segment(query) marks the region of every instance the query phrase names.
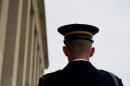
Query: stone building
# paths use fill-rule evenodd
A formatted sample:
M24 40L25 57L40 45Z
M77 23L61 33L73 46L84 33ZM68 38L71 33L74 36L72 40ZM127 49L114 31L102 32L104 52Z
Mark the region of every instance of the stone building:
M47 43L45 19L44 1L42 0L0 0L0 86L37 86L39 78L44 74L44 69L48 67L48 60Z

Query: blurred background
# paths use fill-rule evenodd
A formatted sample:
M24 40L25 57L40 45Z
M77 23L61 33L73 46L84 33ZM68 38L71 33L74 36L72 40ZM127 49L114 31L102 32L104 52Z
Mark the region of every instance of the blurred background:
M95 41L93 45L96 49L96 51L94 55L91 59L92 64L98 68L99 69L101 69L106 70L115 74L123 80L124 86L130 86L129 80L130 80L130 29L130 0L45 0L46 23L47 33L49 62L49 68L45 70L45 74L48 73L53 72L57 70L62 69L67 65L68 61L64 54L62 50L63 45L64 47L63 40L63 36L61 35L57 32L57 28L63 25L75 23L79 23L88 24L94 25L100 28L99 32L94 38Z

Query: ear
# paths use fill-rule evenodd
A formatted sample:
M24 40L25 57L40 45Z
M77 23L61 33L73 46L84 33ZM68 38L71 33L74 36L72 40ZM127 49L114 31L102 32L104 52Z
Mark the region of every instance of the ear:
M92 47L90 53L90 57L92 57L95 51L95 49L96 48Z
M66 56L68 56L67 51L67 47L65 46L63 46L63 51Z

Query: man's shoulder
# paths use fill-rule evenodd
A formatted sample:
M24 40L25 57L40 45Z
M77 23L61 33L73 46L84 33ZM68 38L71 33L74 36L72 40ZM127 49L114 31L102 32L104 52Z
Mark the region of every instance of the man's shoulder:
M52 78L59 75L61 72L61 70L57 70L57 71L46 74L41 77L42 78Z
M122 81L118 76L113 73L109 72L105 70L101 70L99 71L103 73L104 74L108 74L106 75L110 76L113 81L115 85L116 86L123 86Z
M111 72L104 70L100 69L99 71L104 74L106 74L112 77L114 77L118 79L120 79L118 76Z

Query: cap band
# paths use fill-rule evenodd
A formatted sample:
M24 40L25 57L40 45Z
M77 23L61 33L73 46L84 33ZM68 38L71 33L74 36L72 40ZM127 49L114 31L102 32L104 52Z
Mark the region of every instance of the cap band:
M93 36L93 34L89 32L85 31L75 31L67 33L63 36L65 36L73 34L81 33Z

